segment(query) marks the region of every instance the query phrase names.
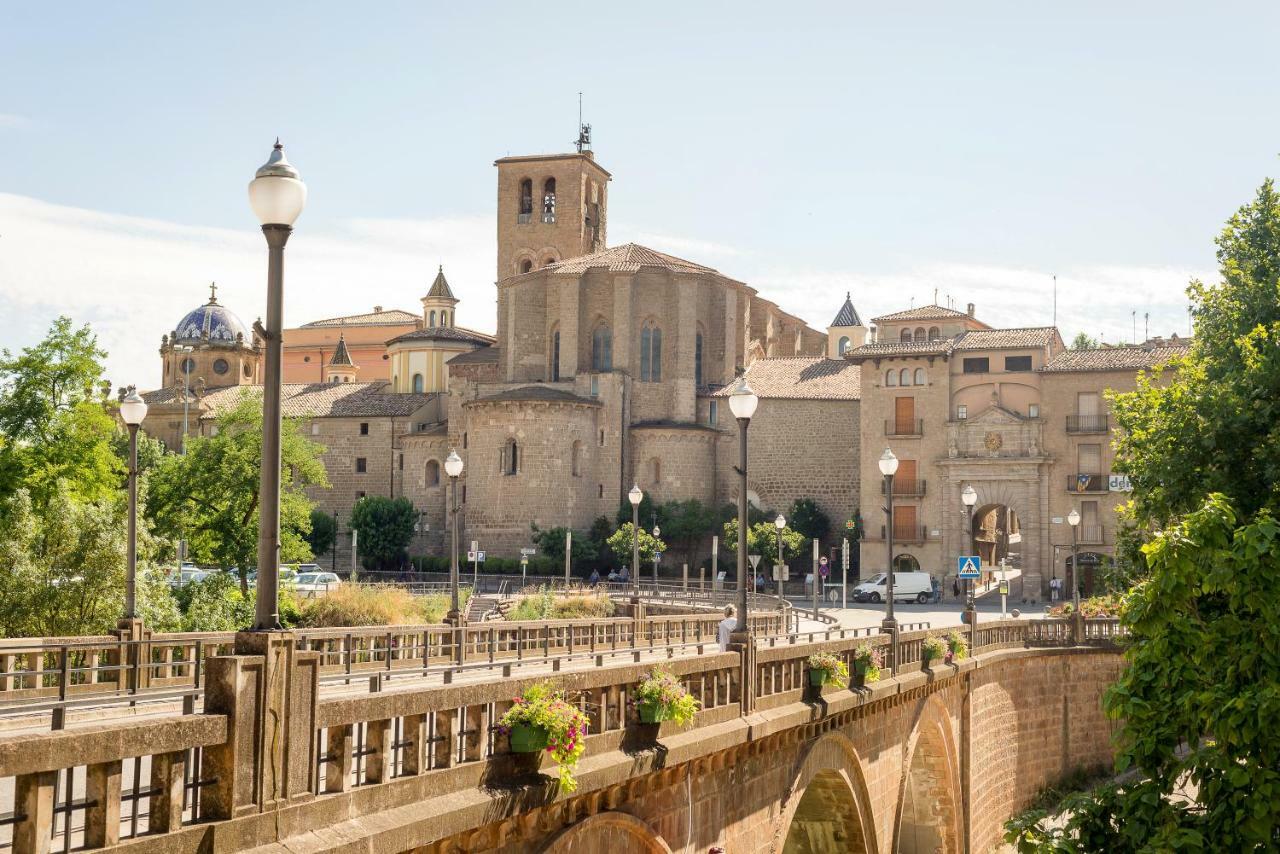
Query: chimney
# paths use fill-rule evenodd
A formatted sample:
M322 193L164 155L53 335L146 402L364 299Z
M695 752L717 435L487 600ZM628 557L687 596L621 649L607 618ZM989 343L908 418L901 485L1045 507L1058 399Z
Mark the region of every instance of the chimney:
M967 303L967 314L972 318L975 314L975 303Z
M375 305L373 309L374 313L381 313L383 309L384 308L380 305Z

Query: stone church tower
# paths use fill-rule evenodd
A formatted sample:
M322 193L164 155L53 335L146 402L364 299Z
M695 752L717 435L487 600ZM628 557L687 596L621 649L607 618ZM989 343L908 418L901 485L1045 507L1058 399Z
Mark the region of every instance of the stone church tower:
M575 153L508 157L495 161L498 171L497 279L501 280L547 266L565 259L591 254L605 248L607 213L607 185L611 175L596 163L590 150Z

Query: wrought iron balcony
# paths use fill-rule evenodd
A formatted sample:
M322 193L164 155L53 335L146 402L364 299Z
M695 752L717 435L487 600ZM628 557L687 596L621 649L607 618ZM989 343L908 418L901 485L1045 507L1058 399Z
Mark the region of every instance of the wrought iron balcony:
M926 481L923 479L905 479L895 477L893 483L893 495L896 497L924 497L926 490ZM885 490L883 477L881 480L881 491L883 495Z
M1077 543L1083 545L1102 545L1104 542L1102 525L1080 525L1077 530Z
M1068 492L1083 493L1108 492L1108 476L1103 474L1088 474L1081 473L1066 476L1066 488Z
M927 526L895 523L893 527L893 538L895 543L906 544L924 543L927 539ZM886 526L880 525L880 539L885 540Z
M919 437L923 435L923 419L890 419L885 421L885 437Z
M1066 432L1071 433L1104 433L1109 432L1109 416L1105 414L1097 415L1077 415L1066 415Z

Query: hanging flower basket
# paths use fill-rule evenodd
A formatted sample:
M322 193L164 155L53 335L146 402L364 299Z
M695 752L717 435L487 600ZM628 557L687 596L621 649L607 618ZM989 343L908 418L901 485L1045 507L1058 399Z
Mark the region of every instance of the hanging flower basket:
M816 687L821 687L825 685L830 678L830 671L823 669L809 669L809 677L810 685Z
M578 786L571 773L585 749L585 740L589 723L586 714L549 683L531 685L521 696L514 699L512 707L498 720L498 729L509 736L512 753L541 758L545 753L557 762L560 787L565 792L575 791Z
M869 644L861 644L854 653L853 670L855 685L860 687L880 680L883 663L883 654L880 647L874 647Z
M639 683L634 692L634 701L639 719L644 724L656 724L671 720L681 726L688 725L702 704L690 695L675 675L665 668L655 667L646 678Z
M549 733L544 728L521 724L517 724L511 728L509 736L511 750L516 753L535 753L545 750L549 743Z
M819 687L831 684L838 688L847 688L849 683L849 670L847 665L841 657L829 652L811 654L806 661L809 673L810 686Z

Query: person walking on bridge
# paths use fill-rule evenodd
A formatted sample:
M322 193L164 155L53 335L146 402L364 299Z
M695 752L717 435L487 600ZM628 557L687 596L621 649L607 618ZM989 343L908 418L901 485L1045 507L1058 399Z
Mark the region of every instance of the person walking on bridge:
M731 634L736 623L735 615L736 611L734 605L729 605L724 608L725 619L720 622L718 626L718 639L721 652L728 651Z

